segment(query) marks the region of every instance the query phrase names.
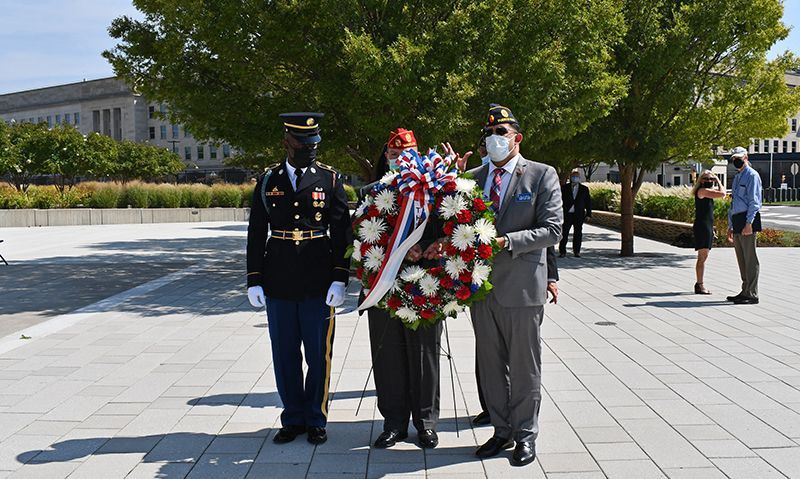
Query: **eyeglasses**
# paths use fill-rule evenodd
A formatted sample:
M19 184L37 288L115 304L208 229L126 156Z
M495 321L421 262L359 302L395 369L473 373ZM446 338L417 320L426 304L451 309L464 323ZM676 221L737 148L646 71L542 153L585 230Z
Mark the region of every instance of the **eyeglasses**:
M517 133L512 130L510 130L503 126L498 126L494 128L488 127L484 128L483 133L484 137L490 136L494 134L502 136L506 136L510 133Z

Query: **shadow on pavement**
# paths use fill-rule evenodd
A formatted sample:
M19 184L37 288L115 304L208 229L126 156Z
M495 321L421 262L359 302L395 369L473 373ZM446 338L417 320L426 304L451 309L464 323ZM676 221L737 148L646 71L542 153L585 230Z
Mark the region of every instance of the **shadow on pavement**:
M730 305L730 302L723 300L717 301L705 301L701 302L685 301L655 301L638 304L624 304L623 307L641 307L648 306L660 308L665 308L669 309L674 308L691 308L708 307Z
M655 253L649 252L637 253L632 257L620 257L617 250L589 248L583 248L580 258L576 258L569 254L564 258L558 258L558 270L566 270L590 268L613 268L627 270L632 270L669 267L694 256L666 252L662 253Z

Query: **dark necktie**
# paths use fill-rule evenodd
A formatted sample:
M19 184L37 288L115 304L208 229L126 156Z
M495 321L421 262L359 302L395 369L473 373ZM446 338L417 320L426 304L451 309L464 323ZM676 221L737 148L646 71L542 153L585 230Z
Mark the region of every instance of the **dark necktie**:
M296 170L296 180L295 191L299 190L299 188L303 174L303 170L299 168L297 169Z

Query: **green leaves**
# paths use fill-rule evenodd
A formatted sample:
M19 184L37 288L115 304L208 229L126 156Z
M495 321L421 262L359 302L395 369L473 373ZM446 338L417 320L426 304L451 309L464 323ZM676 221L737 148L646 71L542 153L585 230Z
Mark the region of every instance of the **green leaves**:
M328 163L369 179L390 130L402 126L417 131L422 149L450 139L460 151L472 150L490 102L505 104L522 120L527 139L522 153L531 154L552 138L568 138L607 112L624 92L624 73L609 70L610 55L624 33L620 0L581 0L451 1L321 0L291 1L229 0L213 2L174 0L138 0L134 4L145 13L145 20L116 19L109 32L120 41L113 50L103 53L119 75L136 85L149 98L170 103L170 120L187 125L197 138L227 142L251 154L262 154L278 162L284 154L279 146L282 130L277 113L310 109L325 111L322 149Z

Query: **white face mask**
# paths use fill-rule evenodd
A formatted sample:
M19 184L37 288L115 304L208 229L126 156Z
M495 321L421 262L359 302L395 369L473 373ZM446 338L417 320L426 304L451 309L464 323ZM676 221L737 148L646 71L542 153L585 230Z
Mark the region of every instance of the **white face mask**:
M486 138L486 147L488 155L493 163L497 163L501 162L509 155L510 149L510 142L507 137L498 135L491 135Z

